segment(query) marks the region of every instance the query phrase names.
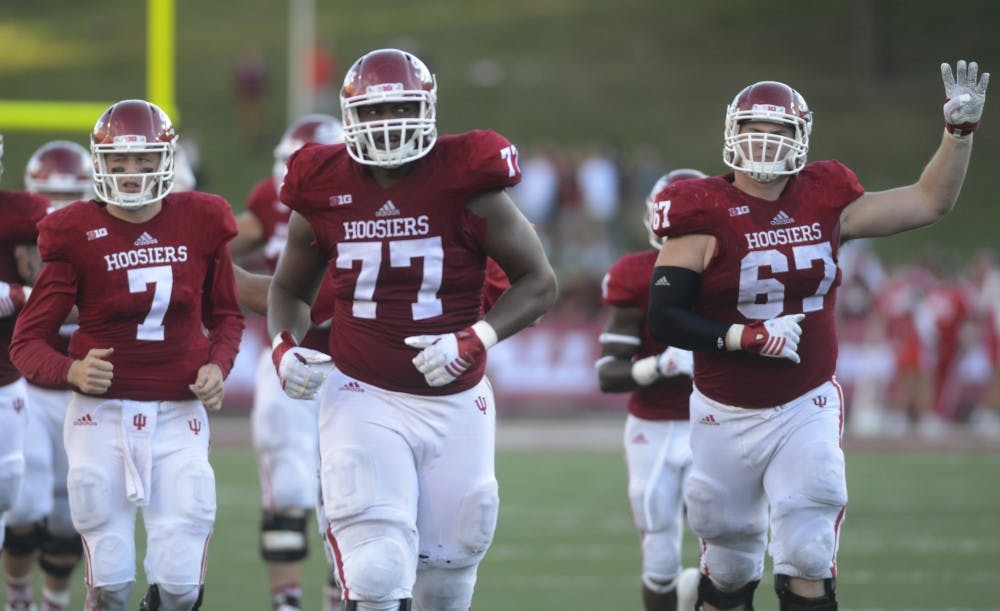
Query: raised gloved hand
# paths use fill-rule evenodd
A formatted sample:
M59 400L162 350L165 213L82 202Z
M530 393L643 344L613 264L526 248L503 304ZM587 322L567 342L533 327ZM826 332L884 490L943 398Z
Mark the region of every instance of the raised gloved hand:
M944 62L941 66L942 77L945 89L946 99L943 109L947 130L955 136L962 137L972 133L978 127L983 110L990 73L984 73L979 77L977 61L967 63L963 60L958 60L954 74L950 64Z
M429 386L434 387L443 386L455 380L463 373L483 360L488 349L497 343L498 337L492 326L483 319L470 326L451 334L410 336L404 340L407 345L421 350L412 360L418 371L423 374Z
M657 356L657 371L661 377L671 377L681 375L685 375L691 377L693 374L693 353L689 350L673 347L671 346Z
M332 366L332 357L322 352L298 346L290 332L286 330L275 336L273 343L272 358L284 391L290 397L296 399L312 399L329 373Z
M800 358L797 352L800 337L802 333L800 322L805 318L804 314L783 315L770 320L753 322L745 325L733 324L726 335L726 345L729 350L740 350L757 353L763 356L773 358L785 358L800 364Z
M23 286L18 284L11 284L0 281L0 318L7 317L18 313L22 309L30 295L30 287Z

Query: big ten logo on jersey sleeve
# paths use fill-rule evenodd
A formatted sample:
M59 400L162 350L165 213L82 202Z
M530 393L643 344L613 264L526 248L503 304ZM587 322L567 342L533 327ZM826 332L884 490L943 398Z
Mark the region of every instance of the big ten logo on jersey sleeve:
M159 214L145 223L132 224L111 216L95 202L78 202L49 215L40 223L41 235L39 244L44 260L64 260L75 267L80 327L71 340L70 355L79 359L91 348L114 347L115 379L126 383L130 375L149 378L149 371L176 373L190 383L198 367L208 361L208 342L202 330L203 291L220 246L235 234L235 223L227 202L216 196L190 191L168 195Z
M408 335L449 333L474 323L480 315L486 263L484 248L485 221L468 210L466 205L478 195L516 184L520 177L514 146L493 132L483 131L439 138L431 152L415 164L411 172L394 185L384 189L352 161L341 146L306 146L291 156L281 198L310 221L319 247L331 253L329 271L336 301L334 325L338 332L331 340L336 363L347 374L389 389L424 394L450 394L475 385L482 374L482 366L442 389L431 389L410 361L416 353L402 341Z
M796 313L806 313L798 352L802 360L801 366L788 361L770 361L741 353L700 353L696 355L696 383L700 389L713 399L736 405L773 405L826 381L834 372L836 361L835 298L840 276L836 261L840 235L840 217L844 209L864 192L853 173L837 161L812 162L790 180L783 194L775 201L758 200L731 185L732 176L674 183L659 195L671 201L665 235L706 234L716 237L715 253L702 274L700 295L695 310L702 315L724 322L742 323ZM732 394L746 388L778 388L777 395L761 390L758 398ZM732 375L746 376L747 386L732 382ZM737 361L741 364L738 371L730 366Z

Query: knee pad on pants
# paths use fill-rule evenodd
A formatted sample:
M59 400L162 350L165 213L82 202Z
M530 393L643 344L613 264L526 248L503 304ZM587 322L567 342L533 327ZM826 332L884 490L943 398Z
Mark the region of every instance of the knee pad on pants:
M134 585L134 580L122 583L110 584L103 586L93 588L88 591L87 598L83 608L87 609L99 609L109 611L125 611L128 606L130 596Z
M15 503L19 494L25 470L25 462L21 453L0 458L0 514L9 510Z
M338 531L336 538L342 553L343 571L346 587L354 600L378 602L410 598L416 571L416 532L399 523L383 521L371 521L352 524Z
M457 536L459 543L465 547L465 557L450 558L449 566L464 566L470 564L478 564L486 552L492 542L496 527L499 503L498 486L494 479L480 484L462 498L459 510Z
M108 522L111 516L110 505L111 490L108 480L102 470L95 466L85 464L70 468L67 476L70 511L75 529L82 534L87 534L99 528Z
M153 584L158 590L158 605L155 609L185 611L197 611L202 604L204 586L193 585Z
M664 532L646 532L642 540L642 582L652 591L656 592L669 591L673 589L673 584L681 569L678 542L674 537Z
M413 597L418 609L434 609L438 611L467 611L470 607L476 581L478 565L457 568L421 568L418 573Z
M308 457L302 455L303 449L284 447L268 451L260 457L261 480L266 481L265 508L280 511L290 509L311 509L315 504L315 493L317 485L316 460L309 461Z
M772 520L774 535L772 546L776 570L797 577L816 580L830 578L837 539L837 522L847 502L847 494L843 454L839 447L824 443L817 443L809 446L804 462L807 477L799 494L776 499L772 508Z

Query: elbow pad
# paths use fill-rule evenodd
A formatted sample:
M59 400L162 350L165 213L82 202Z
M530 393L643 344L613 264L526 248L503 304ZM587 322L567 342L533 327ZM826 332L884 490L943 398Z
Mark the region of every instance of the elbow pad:
M657 266L654 270L650 287L650 299L648 313L648 325L650 333L656 341L675 347L696 351L726 351L725 336L730 324L713 320L692 312L699 290L700 274L690 269L670 266Z

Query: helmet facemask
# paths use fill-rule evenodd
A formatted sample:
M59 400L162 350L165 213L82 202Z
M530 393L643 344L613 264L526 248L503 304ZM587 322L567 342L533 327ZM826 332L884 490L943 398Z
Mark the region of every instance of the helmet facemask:
M436 87L430 91L422 90L404 90L401 84L372 85L364 94L342 99L342 115L344 119L344 137L348 154L358 163L389 168L394 168L421 158L431 150L437 138L435 105ZM415 116L364 121L361 117L361 111L364 107L375 104L395 104L416 102L418 110Z
M782 177L798 173L806 164L812 125L812 114L801 95L785 84L773 81L765 81L749 86L739 93L727 108L724 132L723 158L726 165L760 183L770 183ZM769 133L764 130L742 131L745 125L754 122L760 122L776 124L790 128L792 135Z
M143 136L117 136L111 144L92 144L91 149L94 162L94 190L97 197L109 204L130 209L139 208L160 201L171 191L174 180L175 166L174 162L176 139L169 142L147 142ZM138 153L157 154L158 158L154 168L148 171L129 174L112 172L107 160L111 154L140 154ZM137 192L124 191L121 184L131 181L138 181L140 186Z

